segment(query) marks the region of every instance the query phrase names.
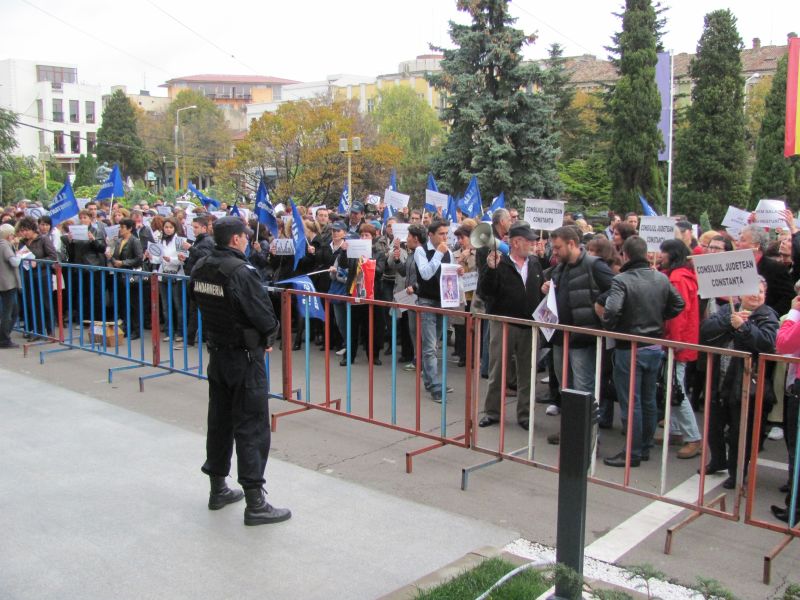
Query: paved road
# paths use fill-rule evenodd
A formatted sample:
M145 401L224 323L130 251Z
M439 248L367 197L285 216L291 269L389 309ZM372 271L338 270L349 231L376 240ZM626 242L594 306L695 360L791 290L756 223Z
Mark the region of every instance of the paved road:
M474 526L489 527L485 535L463 551L476 548L498 532L511 538L516 534L548 545L555 542L557 476L545 471L505 462L473 473L468 491L459 490L461 468L484 461L484 455L449 446L415 458L413 475L405 474L405 452L427 444L404 434L315 411L282 418L274 438L268 477L276 504L289 497L293 507L303 506L303 489L331 490L329 520L348 518L336 483L357 484L366 496L381 499L376 504L411 501L437 510L446 527L456 536ZM223 516L223 525L207 525L209 517L204 510L205 481L196 476L202 455L206 400L205 383L177 374L147 382L144 395L138 392L138 375L154 372L153 368L117 372L113 386L106 383L107 368L124 364L117 360L73 351L50 355L42 366L35 351L26 359L17 351L2 351L0 367L50 385L46 401L77 391L79 400L108 421L127 425L119 436L101 436L94 447L98 454L129 436L163 426L157 435L147 434L144 441L161 442L175 438L175 460L144 496L159 488L167 490L162 508L169 516L158 522L158 533L201 520L206 529L193 535L251 536L238 530L240 516L238 508ZM586 541L623 565L649 563L681 581L692 583L697 575L715 577L742 598L771 598L785 582L800 582L796 569L800 555L800 544L794 543L774 562L772 587L760 583L762 556L781 540L779 535L709 517L701 518L677 535L672 556L662 554L665 526L680 519L654 510L645 499L599 486L590 486ZM452 560L448 537L427 525L410 526L403 543L420 542L439 558L425 561L426 573ZM558 448L544 443L544 437L558 429L558 418L544 416L543 404L536 407L536 457L546 462L556 461ZM413 375L400 371L398 377L398 422L413 423ZM116 482L115 493L135 496L142 493L137 483L165 463L158 453L150 452L145 470L136 469L136 480ZM365 406L368 384L362 354L352 370L353 411ZM785 474L764 470L759 477L766 494L757 509L766 519L770 502L778 499L776 488ZM670 462L669 488L675 487L691 477L698 464L696 460ZM18 387L19 393L0 401L3 410L12 405L12 423L25 419L25 397L36 397ZM320 353L313 349L312 401L323 400L324 370ZM633 472L637 486L658 488L657 459ZM514 403L508 404L508 448L524 446L526 433L513 422ZM429 401L423 393L422 416L424 427L436 428L441 419L440 406ZM69 469L57 470L59 493L77 503L79 486L70 485ZM331 361L333 397L345 396L345 370ZM179 562L199 568L189 542L175 548ZM392 377L389 367L376 369L374 390L386 390ZM601 452L612 453L624 440L616 431L601 440ZM448 429L463 430L463 409L452 408L447 415ZM295 535L294 529L305 530L308 516L297 516L277 535ZM374 392L376 414L389 414L390 394ZM463 369L448 368L456 397L463 392ZM766 456L777 461L785 459L782 442L769 442ZM354 532L351 540L345 527L341 547L363 544L363 536ZM91 471L83 471L77 481L102 489ZM115 515L113 501L95 505L99 514ZM42 419L54 415L34 403L28 408ZM39 520L21 518L23 538ZM305 386L301 362L294 369L295 385ZM18 499L7 491L13 481L4 481L3 503ZM492 443L496 428L479 432L487 445ZM350 597L371 597L378 594L369 586ZM9 428L22 434L2 415L4 442ZM273 413L292 407L281 401L272 401ZM385 553L397 559L404 552L394 548ZM388 522L405 505L384 514ZM323 478L300 476L309 470L318 472ZM647 519L629 520L646 508ZM406 556L418 552L418 546L404 548ZM107 568L92 576L100 583ZM59 452L59 440L53 440L51 452ZM266 582L271 569L265 565L262 577ZM273 364L273 377L279 378L278 364ZM381 550L365 547L372 557ZM293 353L296 361L302 361L303 352ZM305 576L308 570L301 562L299 572ZM145 509L130 516L144 518ZM718 485L722 480L712 477L709 483ZM25 470L14 470L14 480ZM17 565L6 563L1 570Z

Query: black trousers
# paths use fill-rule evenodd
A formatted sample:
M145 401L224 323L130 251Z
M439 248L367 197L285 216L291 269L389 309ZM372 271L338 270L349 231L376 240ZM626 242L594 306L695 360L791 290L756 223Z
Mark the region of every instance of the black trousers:
M789 479L791 482L794 470L795 457L798 429L798 414L800 407L800 397L797 392L800 390L800 380L796 380L793 385L791 391L787 390L784 396L783 411L783 420L784 438L788 453L789 475Z
M208 381L209 385L208 431L206 444L207 458L201 470L208 475L227 476L230 471L232 454L235 440L237 459L238 481L243 488L259 488L265 484L264 474L270 447L270 431L266 373L263 350L250 355L243 349L216 349L209 347Z

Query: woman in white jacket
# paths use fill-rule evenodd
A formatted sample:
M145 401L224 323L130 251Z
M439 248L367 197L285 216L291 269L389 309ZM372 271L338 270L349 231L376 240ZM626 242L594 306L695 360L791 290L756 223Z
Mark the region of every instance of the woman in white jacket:
M148 254L148 258L153 262L158 262L158 272L171 275L184 275L183 264L178 254L183 251L181 247L184 239L177 235L179 225L173 217L169 217L164 220L161 239L158 243L161 253L160 257L153 257ZM172 310L172 329L175 342L181 342L183 329L182 311L183 303L183 281L173 278L160 277L159 290L160 302L165 325L166 334L164 341L169 341L169 311ZM168 279L172 279L172 303L170 307L168 300Z

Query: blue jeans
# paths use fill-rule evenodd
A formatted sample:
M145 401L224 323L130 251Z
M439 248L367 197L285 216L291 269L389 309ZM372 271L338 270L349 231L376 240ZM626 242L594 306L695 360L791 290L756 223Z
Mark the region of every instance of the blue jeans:
M552 349L553 354L555 371L562 388L569 388L594 394L595 388L595 376L596 348L593 343L591 346L569 349L569 365L568 382L561 382L563 367L563 346L554 345Z
M421 326L421 352L417 349L417 358L422 360L422 377L425 389L435 394L441 392L441 382L438 372L438 359L436 349L437 342L442 336L442 316L429 312L422 312L420 316ZM417 305L421 306L438 307L439 302L422 298L418 298Z
M631 458L640 458L649 452L657 425L658 418L657 414L656 393L658 376L661 364L662 350L658 349L642 349L637 351L636 359L635 390L632 431L633 438L632 443ZM627 348L616 348L614 355L614 381L623 416L627 420L628 410L631 350Z
M674 365L676 378L678 381L682 391L684 400L679 406L673 406L671 410L670 427L670 433L683 435L683 442L695 442L700 441L701 437L689 395L687 392L685 382L686 362L675 361Z

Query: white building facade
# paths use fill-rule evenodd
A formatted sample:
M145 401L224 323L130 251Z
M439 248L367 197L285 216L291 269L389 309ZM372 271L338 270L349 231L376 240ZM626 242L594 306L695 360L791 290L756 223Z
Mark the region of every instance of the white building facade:
M14 154L40 158L49 154L68 171L73 171L80 155L95 152L97 132L101 124L102 96L100 86L79 83L77 67L71 64L12 59L0 60L0 105L17 113L20 123L16 130L17 146Z

